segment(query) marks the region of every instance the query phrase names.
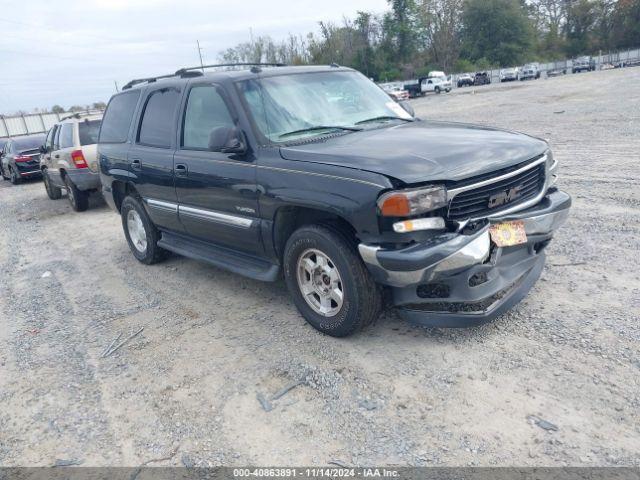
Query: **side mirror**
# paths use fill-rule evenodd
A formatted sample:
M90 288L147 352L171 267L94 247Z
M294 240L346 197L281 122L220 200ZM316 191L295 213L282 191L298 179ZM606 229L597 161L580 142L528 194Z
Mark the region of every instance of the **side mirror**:
M398 102L401 107L413 117L415 117L415 112L413 108L408 101L401 101L399 102Z
M243 134L239 128L234 126L223 126L214 128L210 133L208 145L209 150L224 153L229 153L242 154L246 153L247 148Z

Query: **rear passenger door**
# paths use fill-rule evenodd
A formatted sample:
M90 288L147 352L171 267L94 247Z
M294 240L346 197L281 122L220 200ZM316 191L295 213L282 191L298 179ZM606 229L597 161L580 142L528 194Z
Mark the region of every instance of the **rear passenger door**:
M146 204L148 213L156 225L167 230L180 231L184 230L178 218L178 202L174 182L174 154L176 147L177 111L182 92L177 86L154 87L146 91L136 129L134 142L128 153L129 167L135 179L136 188Z
M195 83L189 87L181 120L180 144L175 155L176 188L180 205L180 220L189 234L207 241L251 253L262 251L256 184L256 167L251 154L241 156L209 150L209 135L215 127L238 126L238 117L228 101L221 87L210 83Z
M68 170L76 168L71 158L71 153L74 149L74 127L73 123L63 123L59 125L58 140L58 144L57 148L52 155L55 168Z

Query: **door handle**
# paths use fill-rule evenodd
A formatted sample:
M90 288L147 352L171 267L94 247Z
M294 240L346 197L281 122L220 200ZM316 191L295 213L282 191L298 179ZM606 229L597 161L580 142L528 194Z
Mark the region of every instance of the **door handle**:
M133 160L132 158L131 166L132 170L137 170L137 171L141 170L142 166L141 161L139 158L134 158Z
M183 164L176 164L174 168L175 168L175 174L178 176L186 176L188 173L188 169L187 165Z

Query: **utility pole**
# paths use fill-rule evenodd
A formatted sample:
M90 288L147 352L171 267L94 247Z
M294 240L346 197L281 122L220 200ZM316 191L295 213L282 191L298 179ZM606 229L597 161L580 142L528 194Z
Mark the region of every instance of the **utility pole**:
M202 55L202 48L200 47L199 40L197 40L197 46L200 62L202 71L204 74L204 69Z

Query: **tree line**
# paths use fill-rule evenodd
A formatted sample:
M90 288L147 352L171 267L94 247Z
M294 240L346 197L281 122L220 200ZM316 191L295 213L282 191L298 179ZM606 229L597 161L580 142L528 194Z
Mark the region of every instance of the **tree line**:
M378 82L423 75L432 70L460 72L519 65L528 61L551 61L588 54L640 47L640 0L388 0L388 10L381 14L359 11L355 18L343 18L342 22L319 22L319 32L295 35L291 34L283 41L274 41L270 36L259 36L221 52L219 56L223 62L261 62L294 64L336 64L354 67Z

